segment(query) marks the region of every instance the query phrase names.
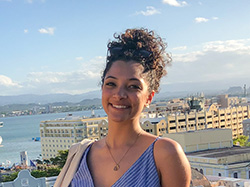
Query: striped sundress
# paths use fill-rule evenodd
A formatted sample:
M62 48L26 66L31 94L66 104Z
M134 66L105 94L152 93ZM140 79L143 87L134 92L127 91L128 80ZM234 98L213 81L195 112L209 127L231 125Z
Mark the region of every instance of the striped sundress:
M155 140L145 151L133 165L111 186L114 187L160 187L160 180L158 175L153 152L155 142L160 138L156 138ZM91 146L89 146L84 153L78 169L73 178L71 182L70 187L94 187L94 183L87 164L87 155L89 151Z

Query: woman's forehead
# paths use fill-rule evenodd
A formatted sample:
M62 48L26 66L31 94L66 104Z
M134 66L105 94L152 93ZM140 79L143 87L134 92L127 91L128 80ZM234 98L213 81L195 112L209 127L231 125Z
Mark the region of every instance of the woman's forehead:
M120 60L113 62L112 66L111 67L107 73L106 77L110 76L110 75L114 76L118 76L118 77L122 76L129 77L133 78L134 77L142 78L143 66L139 63L132 61L128 61L128 62Z

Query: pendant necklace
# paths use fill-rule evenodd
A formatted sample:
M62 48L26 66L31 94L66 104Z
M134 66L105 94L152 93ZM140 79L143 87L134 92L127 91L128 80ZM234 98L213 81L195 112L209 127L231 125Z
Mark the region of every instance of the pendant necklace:
M115 165L113 169L114 171L118 171L120 168L120 163L129 151L135 144L136 143L138 138L141 134L142 130L141 129L140 134L139 132L134 142L127 150L119 161L120 162L116 162L116 160L114 158L113 154L111 152L110 147L107 142L107 137L105 140L106 145L111 156L116 165Z

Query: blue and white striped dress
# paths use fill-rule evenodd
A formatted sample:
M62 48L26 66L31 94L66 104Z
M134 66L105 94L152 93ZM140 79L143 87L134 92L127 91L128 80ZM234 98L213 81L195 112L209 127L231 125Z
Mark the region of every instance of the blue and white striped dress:
M134 164L111 186L114 187L160 187L160 180L158 175L153 152L155 142L160 138L156 138L155 140L146 150ZM73 187L94 187L94 185L92 177L88 168L87 161L87 155L89 151L91 146L89 146L83 155L80 165L71 182L70 186Z

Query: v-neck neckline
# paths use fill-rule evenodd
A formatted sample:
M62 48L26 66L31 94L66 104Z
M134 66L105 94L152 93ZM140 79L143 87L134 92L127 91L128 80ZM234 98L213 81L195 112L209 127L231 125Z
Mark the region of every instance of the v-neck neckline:
M141 161L141 159L151 147L152 146L153 146L155 142L160 138L158 136L147 148L134 163L121 175L121 177L116 180L116 182L113 182L115 183L110 186L113 187L115 187L113 186L117 184L116 183L117 183L125 177L125 174L126 176L128 172L133 169L137 162L139 162L140 159ZM87 173L89 176L91 180L93 187L94 185L94 183L93 178L91 174L88 166L87 159L88 153L91 148L93 144L93 142L87 149L85 154L84 155L84 161L86 164Z

